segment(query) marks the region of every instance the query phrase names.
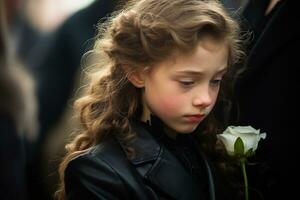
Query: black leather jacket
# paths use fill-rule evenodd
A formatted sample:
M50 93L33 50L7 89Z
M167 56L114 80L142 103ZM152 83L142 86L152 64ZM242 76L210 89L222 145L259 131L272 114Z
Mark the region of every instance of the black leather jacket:
M136 139L131 143L136 152L135 159L129 159L124 152L121 146L114 137L110 135L104 138L101 143L94 147L89 151L73 159L68 165L65 172L65 183L66 193L69 199L74 200L80 199L84 200L101 199L108 199L112 200L116 199L129 200L135 199L142 200L170 199L191 200L200 200L207 199L196 183L194 178L187 171L184 166L172 152L162 144L161 144L139 123L133 123L133 127L137 134ZM202 182L206 184L207 191L206 192L211 200L215 199L214 183L209 163L203 153L198 149L199 157L203 160L206 177Z

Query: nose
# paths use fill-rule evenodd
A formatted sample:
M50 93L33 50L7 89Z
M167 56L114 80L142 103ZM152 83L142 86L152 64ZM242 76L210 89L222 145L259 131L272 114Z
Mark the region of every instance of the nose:
M210 106L213 102L213 97L208 87L207 88L203 88L200 90L198 90L193 99L193 105L199 107L206 107Z

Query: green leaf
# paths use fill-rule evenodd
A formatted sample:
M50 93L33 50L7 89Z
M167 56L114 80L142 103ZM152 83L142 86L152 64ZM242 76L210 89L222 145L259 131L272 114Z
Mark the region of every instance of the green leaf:
M234 152L236 156L243 156L244 154L244 144L241 138L239 137L238 137L234 144Z

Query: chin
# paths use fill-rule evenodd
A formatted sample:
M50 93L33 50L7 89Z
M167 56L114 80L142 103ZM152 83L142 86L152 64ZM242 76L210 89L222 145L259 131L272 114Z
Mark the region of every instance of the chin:
M183 127L176 129L176 132L183 134L189 134L195 131L197 127L197 126L193 127Z

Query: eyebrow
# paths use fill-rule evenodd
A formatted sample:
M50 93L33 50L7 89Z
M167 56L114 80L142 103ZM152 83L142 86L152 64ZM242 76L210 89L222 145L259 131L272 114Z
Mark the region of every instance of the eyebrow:
M202 75L205 73L200 71L187 70L183 70L181 71L176 71L177 74L190 75L196 76L197 75ZM228 69L227 65L226 67L222 68L222 69L217 71L215 74L219 74L226 73Z

